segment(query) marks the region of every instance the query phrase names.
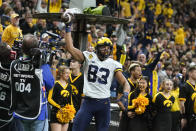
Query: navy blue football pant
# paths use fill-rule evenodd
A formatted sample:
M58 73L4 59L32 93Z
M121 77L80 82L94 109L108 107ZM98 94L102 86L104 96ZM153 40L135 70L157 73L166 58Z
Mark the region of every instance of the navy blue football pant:
M110 120L110 102L109 98L103 99L97 99L86 97L85 97L83 102L79 110L74 119L72 131L85 131L86 129L89 125L91 121L93 116L95 117L96 129L96 131L108 131Z

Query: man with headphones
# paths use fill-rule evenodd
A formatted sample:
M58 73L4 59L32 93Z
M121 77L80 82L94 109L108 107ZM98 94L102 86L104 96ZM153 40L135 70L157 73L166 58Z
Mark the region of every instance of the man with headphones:
M46 91L48 91L53 87L54 83L54 79L52 75L51 70L48 64L39 65L42 67L38 67L34 61L34 56L32 56L32 49L37 48L38 48L38 39L34 36L30 34L24 36L22 47L23 56L20 58L12 62L11 67L11 76L12 96L11 103L12 101L11 109L14 113L14 117L21 121L25 131L34 130L44 131L48 131L48 119L47 100L47 96Z

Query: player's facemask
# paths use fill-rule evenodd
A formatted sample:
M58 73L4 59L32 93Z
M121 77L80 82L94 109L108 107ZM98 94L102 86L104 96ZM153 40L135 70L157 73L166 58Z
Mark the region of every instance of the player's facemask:
M98 39L98 41L97 41L95 49L96 49L96 52L100 60L102 61L108 58L111 54L113 47L113 45L110 39L106 37L101 37L103 38Z

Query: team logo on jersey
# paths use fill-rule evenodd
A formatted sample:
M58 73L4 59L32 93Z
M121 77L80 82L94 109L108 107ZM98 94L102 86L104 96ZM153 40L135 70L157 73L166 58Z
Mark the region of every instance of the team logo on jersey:
M171 107L172 103L170 100L165 100L163 103L163 105L167 107Z
M93 57L93 55L91 53L89 56L89 59L92 59Z
M76 86L75 86L71 84L72 89L72 93L73 95L77 95L78 94L78 90L77 90Z
M31 64L24 64L18 63L17 65L16 63L14 67L16 71L20 73L20 71L32 71L34 68L35 67Z
M69 96L69 92L67 90L63 90L62 89L61 94L63 97L68 97Z

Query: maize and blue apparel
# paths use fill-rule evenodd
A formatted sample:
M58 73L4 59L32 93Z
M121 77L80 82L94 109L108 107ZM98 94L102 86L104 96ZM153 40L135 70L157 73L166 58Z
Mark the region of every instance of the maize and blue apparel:
M73 131L84 131L91 121L93 116L95 117L97 131L104 131L108 130L110 119L110 99L109 101L110 93L110 89L113 78L115 74L115 72L123 70L122 69L122 65L118 62L110 58L106 58L105 60L101 61L95 53L93 52L84 51L83 54L85 59L84 60L83 66L84 70L84 87L83 92L85 96L81 106L74 120L73 128Z
M159 52L156 57L154 61L151 63L147 65L144 65L143 69L142 67L142 75L144 76L148 76L150 79L150 84L151 82L150 89L150 95L153 96L158 92L160 86L158 85L160 85L159 81L160 81L156 71L154 71L155 68L157 64L160 59L160 57L162 53L163 52Z

